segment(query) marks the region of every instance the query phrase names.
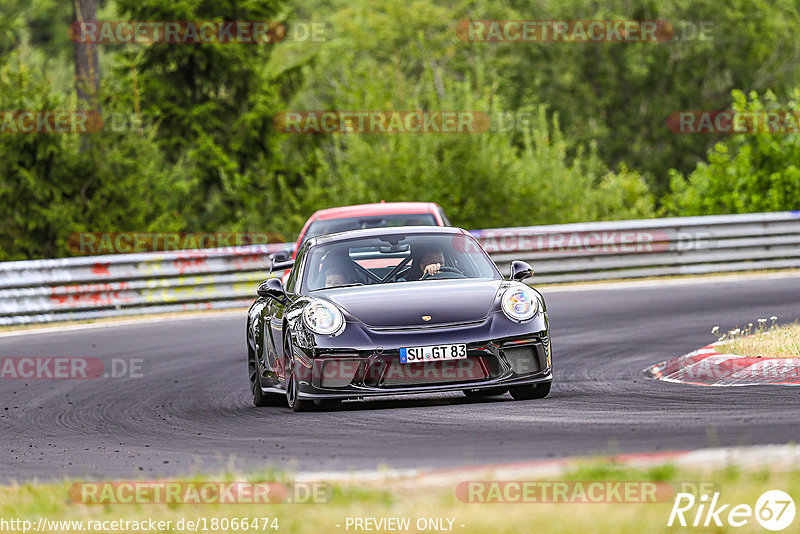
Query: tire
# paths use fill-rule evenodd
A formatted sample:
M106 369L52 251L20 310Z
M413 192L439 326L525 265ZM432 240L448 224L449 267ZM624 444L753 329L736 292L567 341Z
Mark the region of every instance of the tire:
M502 388L490 388L492 389L468 390L463 390L464 395L469 399L474 400L478 400L501 395L505 394L509 390Z
M513 387L509 390L512 397L516 400L528 400L545 398L549 394L552 382L543 382L533 385Z
M290 355L286 364L286 400L289 407L295 412L300 412L309 411L315 407L313 400L298 399L299 387L299 378L296 373L294 359L291 348L292 343L291 338L287 336L287 345L284 357L286 361L286 354Z
M257 407L275 406L279 405L283 402L281 396L263 392L260 380L260 374L258 371L255 354L248 344L248 368L253 404Z

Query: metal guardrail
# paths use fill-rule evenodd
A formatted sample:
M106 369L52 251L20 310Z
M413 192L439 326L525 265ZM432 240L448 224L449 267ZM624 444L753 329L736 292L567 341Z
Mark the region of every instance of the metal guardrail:
M729 272L749 270L800 268L800 211L600 222L472 231L502 270L514 259L527 261L534 266L536 283L545 283Z
M256 285L271 275L269 254L284 250L291 244L270 244L217 249L186 250L162 253L123 254L0 263L0 325L35 323L151 313L230 308L248 305L254 298Z
M599 222L481 230L471 231L503 271L508 272L510 261L518 259L532 263L536 273L532 283L581 281L800 267L800 211L786 212ZM0 325L88 319L111 316L248 306L255 297L255 285L269 276L270 254L292 248L291 243L216 249L188 250L163 253L124 254L0 263Z

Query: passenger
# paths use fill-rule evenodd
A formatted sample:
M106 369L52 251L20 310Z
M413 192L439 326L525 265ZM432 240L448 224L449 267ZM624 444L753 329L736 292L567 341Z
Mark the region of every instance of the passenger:
M352 283L352 280L348 280L348 278L343 269L338 266L334 266L327 270L325 276L324 283L324 287L327 288L344 285Z
M324 275L323 280L325 288L340 286L357 282L357 278L353 263L348 254L337 254L326 257L323 261L323 269Z

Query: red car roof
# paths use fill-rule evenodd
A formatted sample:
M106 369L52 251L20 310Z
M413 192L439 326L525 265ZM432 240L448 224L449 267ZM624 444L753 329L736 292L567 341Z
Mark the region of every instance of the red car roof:
M314 220L323 220L389 214L421 214L433 212L435 204L426 202L387 202L339 207L319 210L309 219Z
M312 215L306 222L301 231L295 245L292 257L294 259L306 233L312 222L322 220L392 214L422 214L433 213L438 225L444 224L436 210L436 204L431 202L382 202L378 203L357 205L338 207L319 210Z

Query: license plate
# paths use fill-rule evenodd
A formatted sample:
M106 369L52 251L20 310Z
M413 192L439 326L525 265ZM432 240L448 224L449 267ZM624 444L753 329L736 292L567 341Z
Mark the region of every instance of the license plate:
M451 345L443 345L403 348L400 348L400 363L406 363L435 361L463 359L467 358L467 353L466 344L453 344Z

